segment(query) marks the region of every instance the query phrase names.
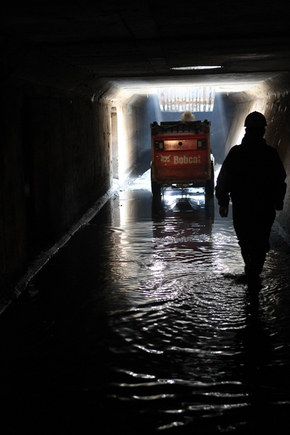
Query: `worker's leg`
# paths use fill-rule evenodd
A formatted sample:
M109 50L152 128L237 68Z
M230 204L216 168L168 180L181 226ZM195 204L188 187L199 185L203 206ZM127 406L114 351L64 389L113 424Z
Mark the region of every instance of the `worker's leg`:
M242 256L245 263L245 271L248 277L252 280L254 280L258 278L262 271L266 256L266 253L270 250L269 239L272 225L275 218L275 210L269 210L265 209L253 210L251 214L247 214L244 207L235 207L233 210L234 226L241 249Z

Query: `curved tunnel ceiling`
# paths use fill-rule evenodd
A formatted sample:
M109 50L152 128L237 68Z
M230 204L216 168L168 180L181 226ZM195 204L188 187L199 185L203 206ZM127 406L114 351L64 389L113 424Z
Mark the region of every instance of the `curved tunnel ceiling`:
M229 0L187 1L182 2L145 0L113 1L97 0L53 0L49 2L11 0L8 4L1 6L0 20L5 62L13 60L10 70L16 69L25 56L41 56L74 68L81 72L75 80L93 87L92 83L104 80L132 93L148 93L148 89L163 85L170 86L178 84L201 86L207 84L219 86L221 92L240 91L285 71L290 71L290 49L289 2L279 0L274 3L266 0L262 2ZM171 68L194 66L218 65L222 67L212 70L177 70Z

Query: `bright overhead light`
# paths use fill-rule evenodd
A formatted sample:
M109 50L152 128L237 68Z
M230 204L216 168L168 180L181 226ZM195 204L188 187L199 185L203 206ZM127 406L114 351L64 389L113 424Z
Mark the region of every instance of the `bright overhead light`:
M158 88L157 91L159 102L160 108L162 112L182 112L186 111L197 112L209 112L213 111L215 94L215 86L204 86L196 87L190 86L192 87L180 87Z
M214 69L218 69L223 67L221 66L181 66L179 67L172 67L169 69L176 70L199 70Z

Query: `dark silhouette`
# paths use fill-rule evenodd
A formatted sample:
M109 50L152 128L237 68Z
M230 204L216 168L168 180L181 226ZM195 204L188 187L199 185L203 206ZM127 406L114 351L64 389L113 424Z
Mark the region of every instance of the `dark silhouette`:
M220 208L219 210L221 217L227 217L229 200L231 197L232 205L234 226L245 264L245 271L249 284L258 284L260 274L263 268L266 255L270 248L269 241L270 231L276 215L276 210L282 210L286 187L285 179L286 174L278 153L275 148L268 146L264 138L265 130L267 124L264 115L258 112L252 112L245 119L246 132L241 144L231 148L223 164L217 180L216 195Z

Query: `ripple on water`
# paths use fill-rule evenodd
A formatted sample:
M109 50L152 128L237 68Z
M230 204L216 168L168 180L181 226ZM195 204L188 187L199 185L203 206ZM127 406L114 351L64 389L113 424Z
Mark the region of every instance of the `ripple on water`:
M285 417L290 395L282 387L282 379L277 383L277 371L275 381L269 380L278 366L285 374L289 364L289 334L283 341L279 325L289 331L289 307L279 306L278 300L289 273L287 268L282 267L280 277L273 288L270 276L275 259L270 256L264 272L261 294L261 318L249 320L247 309L246 286L236 273L217 273L214 267L200 267L198 261L177 265L167 259L165 268L157 269L154 262L147 267L151 280L146 274L139 277L139 285L129 295L131 309L111 316L111 331L117 342L115 348L112 342L110 352L122 349L117 366L112 367L116 378L107 395L108 402L123 409L124 404L132 406L144 426L152 430L165 430L199 424L205 429L220 425L220 431L236 430L249 423L254 408L259 414L260 406L256 409L258 401L269 412L267 417L272 418L274 413L273 405ZM276 313L284 307L285 316L278 318ZM268 317L267 327L263 322ZM211 419L204 420L205 415Z
M218 219L213 223L203 219L192 221L172 216L158 221L126 222L118 233L120 242L114 253L112 264L114 299L108 306L108 317L109 333L107 340L108 365L110 376L104 407L115 410L122 421L128 414L128 427L133 427L132 433L142 430L146 433L185 428L192 425L197 433L248 433L273 429L272 422L283 421L287 418L290 404L290 383L288 374L290 357L289 344L290 331L289 260L280 253L269 252L263 273L258 311L249 311L246 284L242 279L243 265L239 249L232 225ZM136 415L136 427L132 421L132 415Z

